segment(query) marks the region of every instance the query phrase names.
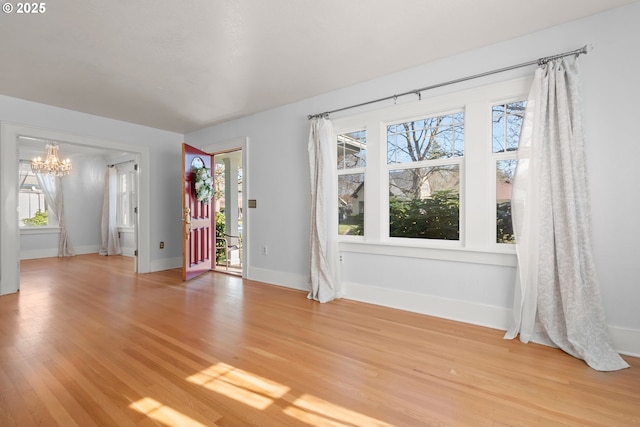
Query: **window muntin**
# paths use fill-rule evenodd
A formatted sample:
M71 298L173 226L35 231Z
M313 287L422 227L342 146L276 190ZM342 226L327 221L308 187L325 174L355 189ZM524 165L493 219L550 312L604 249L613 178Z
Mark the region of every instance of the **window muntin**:
M393 170L389 172L389 237L395 237L450 240L460 240L460 165L442 165L438 166Z
M497 215L496 180L497 160L516 160L518 151L503 149L499 152L493 153L493 107L521 101L529 93L531 78L523 78L434 96L423 96L422 100L383 107L332 120L337 134L363 129L367 131L367 167L362 169L365 173L367 205L366 234L363 238L340 236L341 247L346 250L364 253L382 253L439 259L468 260L512 266L513 245L497 243L496 237ZM416 168L427 168L437 166L456 166L459 174L459 240L391 237L390 226L390 191L389 180L393 171ZM456 150L462 155L454 157L444 157L415 161L404 161L397 155L398 163L390 163L389 146L387 139L388 126L447 115L462 113L463 128L456 139L464 144ZM507 110L516 114L516 108ZM352 169L345 173L357 173Z
M353 132L342 133L337 136L337 158L338 180L338 235L364 236L365 195L365 180L367 145L367 135L365 130L358 130Z
M496 243L502 243L511 244L515 243L515 237L513 231L511 207L511 196L512 186L517 160L517 152L523 119L527 101L515 101L492 106L492 151L494 155L496 184Z
M19 198L18 202L19 206L19 227L38 227L57 226L57 220L49 211L46 199L34 172L32 172L30 161L20 161L18 170L19 178Z
M338 170L351 169L365 167L366 165L366 131L362 130L358 131L338 135L337 142L337 164Z
M387 164L409 163L444 158L462 157L464 153L464 112L450 114L420 119L387 126Z
M338 176L338 198L339 222L338 231L340 235L364 235L364 173L356 174L344 174Z
M389 237L393 238L397 237L450 240L460 240L460 159L464 154L464 112L439 115L393 124L387 126L387 160L389 172Z
M135 181L136 177L135 163L125 163L117 166L118 185L117 198L116 220L118 227L131 227L135 226L136 189Z
M517 151L520 132L526 106L526 101L515 101L517 102L506 103L492 106L492 152L496 153Z

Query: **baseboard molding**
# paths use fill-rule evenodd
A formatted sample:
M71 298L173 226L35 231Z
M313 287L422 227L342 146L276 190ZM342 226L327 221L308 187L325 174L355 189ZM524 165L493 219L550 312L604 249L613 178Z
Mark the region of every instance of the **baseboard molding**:
M45 258L58 257L58 248L57 247L53 248L49 248L29 250L20 250L20 260L36 259L41 258ZM76 255L90 254L99 252L100 247L96 245L92 245L88 246L80 246L78 247L74 246L73 249Z
M344 294L343 298L356 301L398 309L402 310L505 331L510 324L512 313L511 309L417 293L377 287L354 283L343 283ZM248 279L299 290L308 291L309 287L305 276L264 269L248 268ZM609 331L613 348L621 354L640 358L640 330L609 326Z
M168 258L156 260L152 260L150 264L150 268L149 272L156 272L161 271L178 268L182 268L182 257L178 257L174 258Z
M611 342L615 350L621 354L640 358L640 330L636 330L632 329L613 326L609 326L609 335L611 339Z
M506 330L511 314L511 310L499 307L417 293L377 287L354 283L343 284L345 292L344 298L367 303L413 312L496 329Z
M298 290L308 291L309 287L306 276L292 273L286 273L278 271L249 267L247 270L247 279Z

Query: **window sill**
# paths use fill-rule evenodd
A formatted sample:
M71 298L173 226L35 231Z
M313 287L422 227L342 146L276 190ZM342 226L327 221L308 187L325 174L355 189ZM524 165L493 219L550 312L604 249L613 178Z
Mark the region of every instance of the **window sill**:
M391 242L372 242L358 241L360 242L339 241L339 248L340 252L345 252L392 256L459 262L491 265L513 267L517 265L517 260L515 250L507 248L503 250L496 248L495 250L489 249L477 249L457 247L428 247L395 243Z
M60 234L62 228L55 226L57 227L20 227L20 235L27 235L50 234Z

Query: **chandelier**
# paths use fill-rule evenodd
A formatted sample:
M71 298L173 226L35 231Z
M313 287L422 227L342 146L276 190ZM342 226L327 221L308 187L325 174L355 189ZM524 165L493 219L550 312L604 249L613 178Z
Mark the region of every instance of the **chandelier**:
M59 158L58 153L59 147L55 144L47 144L47 155L45 160L43 160L39 157L33 159L31 164L32 170L36 173L53 175L60 177L69 174L72 168L71 163L69 159L62 161Z

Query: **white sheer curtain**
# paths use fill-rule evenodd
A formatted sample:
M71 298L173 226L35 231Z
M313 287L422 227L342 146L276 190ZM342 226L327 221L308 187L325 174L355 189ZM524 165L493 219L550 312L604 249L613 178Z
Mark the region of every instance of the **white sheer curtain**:
M67 230L65 224L63 191L61 177L45 174L35 173L36 177L40 187L42 190L48 205L48 209L57 217L59 226L61 230L58 251L58 257L74 256L75 253L69 240Z
M536 71L530 92L521 134L512 198L512 206L518 263L512 325L504 337L512 340L518 333L522 342L532 341L557 347L574 356L583 360L594 369L605 371L618 370L629 366L613 349L610 343L593 259L591 235L591 217L580 100L578 61L572 57L550 62Z
M310 282L311 290L307 297L323 303L341 297L338 265L337 224L338 215L337 202L337 183L335 154L337 150L332 123L328 119L322 118L315 118L311 120L308 148L310 168L311 188L310 252Z
M117 221L117 199L118 179L117 170L113 167L108 167L105 176L104 194L103 203L101 229L102 244L98 254L103 255L117 255L121 254L121 249L118 236Z

